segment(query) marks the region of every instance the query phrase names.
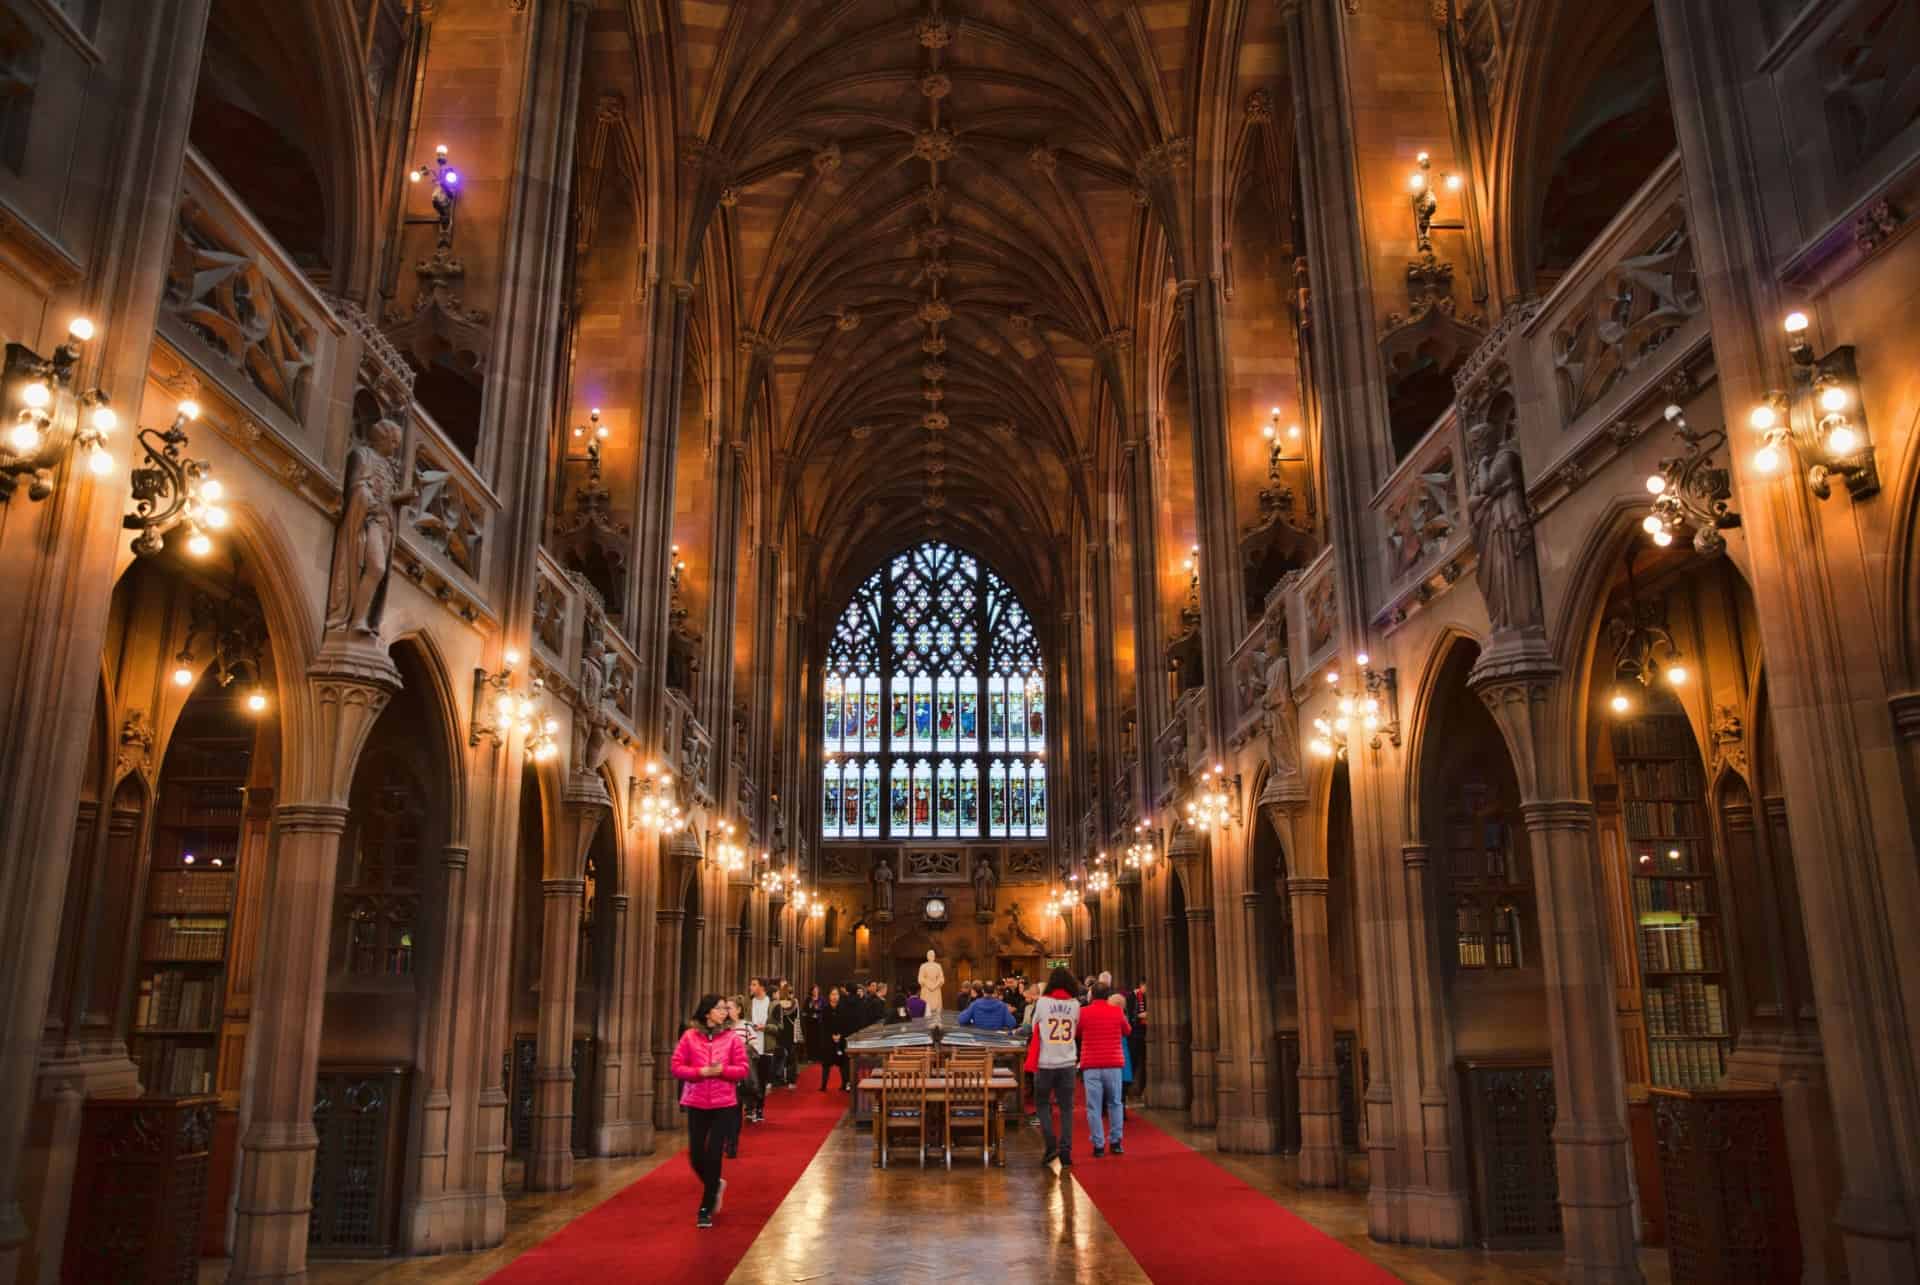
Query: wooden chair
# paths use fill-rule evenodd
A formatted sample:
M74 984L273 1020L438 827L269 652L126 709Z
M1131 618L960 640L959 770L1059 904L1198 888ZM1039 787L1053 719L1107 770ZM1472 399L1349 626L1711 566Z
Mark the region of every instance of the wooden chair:
M918 1059L907 1058L898 1061L890 1060L881 1070L882 1083L878 1110L875 1116L878 1167L887 1167L891 1136L896 1132L912 1132L918 1135L920 1164L925 1168L927 1141L927 1066Z
M959 1064L950 1063L945 1074L946 1098L945 1142L947 1168L951 1167L956 1134L979 1131L982 1166L991 1164L995 1140L994 1117L989 1070L976 1065L967 1065L963 1062Z

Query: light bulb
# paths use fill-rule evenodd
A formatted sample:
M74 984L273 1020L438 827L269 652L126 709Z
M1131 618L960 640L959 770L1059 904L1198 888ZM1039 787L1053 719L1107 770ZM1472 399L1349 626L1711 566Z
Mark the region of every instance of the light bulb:
M1667 484L1665 478L1658 474L1652 474L1647 477L1645 485L1648 492L1656 496L1661 494L1665 491Z
M21 419L8 431L7 438L9 448L15 453L21 455L30 455L37 451L40 443L40 431L37 423L30 419Z
M1457 192L1463 187L1463 180L1462 176L1455 174L1450 174L1446 176L1445 184L1448 190Z
M229 520L228 512L223 507L211 506L205 509L203 517L208 527L217 530L225 528Z
M549 718L544 722L544 730L550 734L557 732L559 725L557 719Z
M267 706L267 698L264 692L256 688L247 696L247 706L249 710L256 713L264 711Z
M1340 676L1338 670L1331 670L1325 675L1325 680L1329 686L1337 685Z
M1422 151L1417 154L1416 159L1417 163L1423 166L1427 165L1430 160L1430 154L1426 151Z
M1625 713L1630 709L1631 703L1629 699L1624 693L1617 692L1611 697L1610 706L1615 713Z
M113 459L108 452L96 444L88 451L88 467L95 476L105 476L111 473L113 468Z
M457 172L451 169L447 169L444 173L444 181L449 186L454 186L458 184L459 180L459 176Z
M196 856L192 853L185 853L182 858L183 865L193 865L196 861Z
M510 667L518 665L521 659L520 654L517 649L511 648L507 648L503 653L503 661L506 666Z
M188 421L197 419L202 412L201 406L194 400L186 399L177 404L177 414Z
M511 695L503 694L499 698L496 704L497 711L502 718L511 718L514 711L514 701Z
M1755 430L1764 431L1772 429L1777 422L1777 416L1773 406L1766 404L1754 406L1750 414L1750 424Z
M30 409L38 410L47 406L51 399L51 392L45 381L35 380L24 387L21 394L23 403Z
M174 669L172 676L174 682L177 686L187 687L191 685L194 677L192 669L182 663Z
M1666 547L1672 544L1674 538L1671 533L1663 529L1653 534L1652 538L1654 543L1660 547Z
M200 498L207 503L216 503L224 497L224 486L216 479L209 477L202 480L199 489Z
M1822 410L1832 414L1846 410L1850 403L1850 397L1845 387L1838 384L1828 384L1821 390L1819 402Z
M1859 434L1849 425L1843 423L1831 428L1826 437L1826 448L1829 454L1835 456L1845 456L1853 454L1859 448Z
M1289 439L1298 439L1302 433L1299 424L1289 425L1288 433Z
M1273 424L1268 424L1263 427L1262 434L1265 439L1271 441L1275 439L1275 430Z
M212 551L212 542L208 536L196 529L191 534L187 543L187 550L193 557L200 558L207 556Z
M1409 185L1414 192L1419 192L1423 190L1426 184L1425 174L1416 172L1409 176Z
M102 404L95 407L92 412L90 418L91 426L95 431L103 434L110 433L117 427L117 415L110 406Z
M421 181L423 171L416 169L408 173L409 181L416 184Z
M84 343L90 341L95 336L95 328L91 320L85 317L76 317L69 323L68 334L73 340Z
M1769 444L1755 452L1752 463L1757 471L1764 474L1770 474L1778 470L1781 464L1781 453L1776 446Z
M436 145L436 156L445 156L448 152L448 148L446 144L442 143Z
M1654 514L1649 514L1643 520L1642 524L1643 530L1650 534L1657 534L1665 529L1665 524L1659 516Z
M1334 719L1334 724L1335 730L1343 734L1348 731L1350 724L1350 719L1344 716Z
M1353 713L1355 707L1355 703L1353 699L1349 697L1342 699L1339 703L1340 712L1344 715L1349 715Z
M1361 651L1355 654L1355 661L1356 665L1363 668L1370 663L1370 655L1365 651Z
M1789 313L1785 318L1783 324L1786 333L1793 335L1803 334L1808 328L1809 320L1805 312L1795 311Z
M1676 663L1669 666L1665 672L1665 676L1670 685L1677 686L1684 685L1688 677L1688 672L1683 665Z

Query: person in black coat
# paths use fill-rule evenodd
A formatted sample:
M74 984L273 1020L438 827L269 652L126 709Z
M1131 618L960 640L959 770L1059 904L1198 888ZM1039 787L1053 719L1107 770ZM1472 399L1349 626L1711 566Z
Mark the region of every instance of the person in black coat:
M838 987L829 993L828 1005L823 1015L830 1052L827 1060L822 1062L821 1091L826 1091L831 1070L835 1067L840 1069L843 1091L851 1091L851 1065L845 1041L867 1025L857 997L843 997Z

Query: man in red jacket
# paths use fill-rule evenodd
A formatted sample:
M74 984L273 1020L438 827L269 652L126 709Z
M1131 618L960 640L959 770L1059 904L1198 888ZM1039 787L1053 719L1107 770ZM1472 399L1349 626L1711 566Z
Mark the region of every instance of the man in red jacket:
M1122 1147L1124 1120L1123 1090L1124 1042L1132 1028L1122 1007L1124 1000L1102 984L1093 992L1093 1002L1080 1014L1080 1066L1083 1080L1092 1156L1097 1160L1109 1151L1116 1156L1124 1154Z

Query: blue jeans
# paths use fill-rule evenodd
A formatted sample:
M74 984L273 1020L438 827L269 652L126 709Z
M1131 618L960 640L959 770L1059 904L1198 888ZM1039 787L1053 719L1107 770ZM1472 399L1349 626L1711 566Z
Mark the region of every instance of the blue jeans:
M1124 1111L1122 1067L1085 1069L1082 1074L1084 1084L1089 1132L1092 1146L1097 1149L1119 1144L1123 1141ZM1107 1119L1103 1129L1102 1108L1104 1104Z

